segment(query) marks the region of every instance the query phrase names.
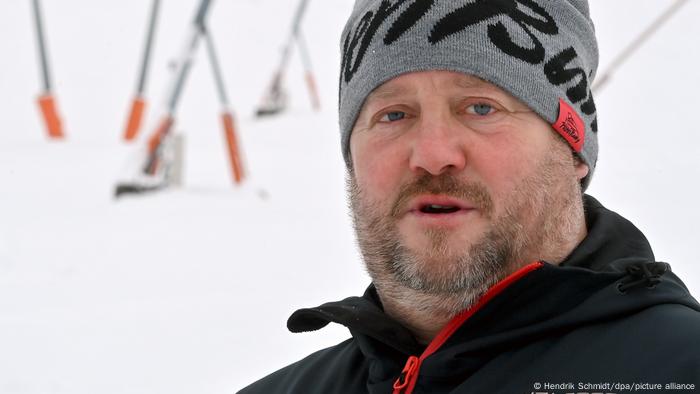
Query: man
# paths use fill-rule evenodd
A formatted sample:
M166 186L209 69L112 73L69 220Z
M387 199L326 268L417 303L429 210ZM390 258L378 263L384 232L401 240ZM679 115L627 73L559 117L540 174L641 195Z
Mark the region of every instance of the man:
M287 325L294 332L317 330L332 322L348 326L353 338L330 348L322 350L243 389L241 393L415 393L648 392L697 392L700 388L700 306L666 264L657 262L644 235L629 222L583 193L592 178L598 153L596 110L590 89L599 54L586 0L358 0L343 35L340 95L340 117L343 151L348 168L348 187L359 245L373 283L362 296L294 312Z

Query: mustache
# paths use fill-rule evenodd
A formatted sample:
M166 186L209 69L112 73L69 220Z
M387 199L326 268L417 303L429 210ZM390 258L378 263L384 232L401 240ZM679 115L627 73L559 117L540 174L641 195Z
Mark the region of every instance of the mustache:
M403 185L400 190L390 212L391 217L397 218L406 211L408 205L411 199L420 194L439 194L468 201L481 211L487 217L491 217L494 208L492 199L486 188L483 184L476 182L464 182L449 174L443 174L436 176L427 174L423 174L413 182Z

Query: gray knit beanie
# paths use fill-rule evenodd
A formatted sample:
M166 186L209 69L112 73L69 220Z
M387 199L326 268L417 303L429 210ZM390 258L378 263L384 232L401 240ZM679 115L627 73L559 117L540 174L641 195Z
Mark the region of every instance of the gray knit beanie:
M351 166L349 147L350 135L366 97L381 84L402 74L418 71L445 70L470 74L497 85L522 101L549 123L561 134L591 170L581 184L586 189L594 172L598 151L596 109L590 88L598 66L598 48L587 0L357 0L341 39L342 62L340 76L340 125L343 155L347 165Z

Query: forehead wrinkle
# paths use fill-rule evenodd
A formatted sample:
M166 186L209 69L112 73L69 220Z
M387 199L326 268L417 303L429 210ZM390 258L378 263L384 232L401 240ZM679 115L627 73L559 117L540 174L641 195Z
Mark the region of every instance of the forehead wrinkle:
M477 77L465 74L461 74L463 75L458 75L453 78L453 83L458 87L466 89L484 89L488 88L495 89L499 91L502 90L494 85Z
M383 85L382 85L376 89L367 97L366 102L369 103L375 101L385 99L389 99L398 96L404 95L409 93L414 90L411 86L407 86L406 84L392 84L388 83Z
M404 83L400 84L392 84L391 80L380 86L368 95L368 99L375 99L390 98L396 96L413 92L416 89L412 85ZM456 74L451 78L452 82L455 86L467 89L472 88L482 88L492 86L489 83L479 78L465 74L450 72ZM434 86L436 82L435 79L431 78L431 82Z

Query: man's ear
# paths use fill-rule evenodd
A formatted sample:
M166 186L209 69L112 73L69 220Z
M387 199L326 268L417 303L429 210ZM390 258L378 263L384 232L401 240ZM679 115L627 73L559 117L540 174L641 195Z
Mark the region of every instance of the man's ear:
M580 181L584 178L589 174L589 168L587 164L583 162L583 160L576 154L574 154L574 158L575 172L578 180Z

